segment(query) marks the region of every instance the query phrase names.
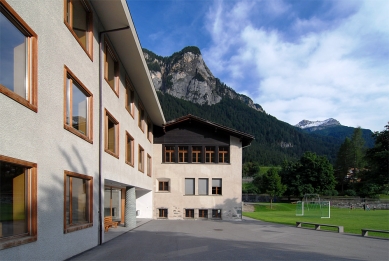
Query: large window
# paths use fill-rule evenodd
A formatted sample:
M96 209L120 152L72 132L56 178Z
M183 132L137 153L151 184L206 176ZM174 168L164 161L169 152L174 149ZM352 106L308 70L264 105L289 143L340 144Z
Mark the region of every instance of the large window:
M207 163L211 163L215 162L215 147L211 146L206 146L205 149L205 162Z
M37 112L37 35L18 15L5 1L1 1L0 4L0 64L0 92L33 111Z
M228 148L227 146L223 147L225 146L221 146L217 149L219 149L218 154L219 155L218 162L221 163L229 163L229 153Z
M105 74L104 75L105 79L117 96L119 96L119 64L117 59L113 51L113 50L108 43L109 42L105 42L105 66L104 70Z
M118 146L119 142L119 124L117 120L106 110L105 111L105 151L113 156L119 158L119 150Z
M192 163L198 163L202 162L202 147L200 146L193 146L192 149Z
M127 132L126 133L126 153L125 157L126 159L126 163L132 166L133 168L134 164L134 140L132 136Z
M92 115L93 107L93 98L92 94L70 70L65 66L65 75L66 79L65 84L65 102L66 106L65 111L65 121L64 128L68 130L78 136L92 143L92 125L93 113Z
M193 178L186 178L185 181L185 195L194 195L195 193L195 179Z
M10 247L35 241L37 240L37 172L37 164L0 155L0 249L4 249Z
M138 157L138 170L142 172L144 172L144 150L139 144Z
M65 171L65 199L64 206L65 204L64 218L65 220L64 233L67 233L79 230L85 228L93 226L93 177L72 172L68 171Z
M180 163L184 163L188 162L188 147L186 146L179 146L178 149L178 158Z
M134 98L135 96L134 89L131 82L129 78L126 78L126 92L125 107L129 113L130 113L133 118L134 116Z
M198 194L201 195L208 195L208 179L206 178L199 178L198 181Z
M221 195L222 193L222 179L212 179L212 194L215 195Z
M90 58L93 59L93 25L92 12L90 6L86 0L65 0L65 24L81 46Z
M163 147L165 148L165 154L164 152L165 158L165 162L166 162L170 163L175 162L175 146L167 146Z

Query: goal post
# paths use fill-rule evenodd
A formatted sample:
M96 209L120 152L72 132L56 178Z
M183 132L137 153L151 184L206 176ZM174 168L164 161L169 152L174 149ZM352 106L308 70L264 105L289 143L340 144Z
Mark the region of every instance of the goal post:
M302 201L298 201L296 205L296 216L316 217L325 218L330 218L330 205L331 207L330 201L323 201L321 200L319 195L317 194L306 194L303 199Z

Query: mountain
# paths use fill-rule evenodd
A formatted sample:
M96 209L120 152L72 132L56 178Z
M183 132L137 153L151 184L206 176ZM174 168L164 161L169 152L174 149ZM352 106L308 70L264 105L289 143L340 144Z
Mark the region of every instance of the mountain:
M295 126L308 131L313 131L325 129L329 127L337 126L341 125L340 122L332 118L329 118L329 119L322 121L315 121L303 120L301 121L297 124Z
M243 162L256 162L266 166L278 166L285 160L291 160L298 159L305 151L311 151L327 157L331 162L335 161L337 152L342 141L335 137L312 134L281 121L265 112L261 106L254 103L249 97L237 93L230 87L226 85L213 75L203 60L200 51L197 47L187 47L169 57L161 57L148 50L142 49L163 111L167 121L190 114L254 135L255 139L250 146L243 150Z

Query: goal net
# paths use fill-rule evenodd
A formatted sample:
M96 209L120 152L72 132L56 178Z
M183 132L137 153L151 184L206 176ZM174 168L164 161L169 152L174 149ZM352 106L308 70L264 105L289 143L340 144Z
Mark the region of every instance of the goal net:
M330 201L324 201L320 200L320 198L318 194L306 194L303 199L302 201L298 201L296 205L296 216L316 217L323 218L330 218Z

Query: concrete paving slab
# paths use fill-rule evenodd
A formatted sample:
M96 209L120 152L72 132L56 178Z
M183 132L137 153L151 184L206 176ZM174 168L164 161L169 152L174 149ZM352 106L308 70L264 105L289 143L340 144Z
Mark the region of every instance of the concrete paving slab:
M384 261L389 260L389 240L372 238L365 238L359 235L354 235L304 229L264 222L246 218L240 221L182 220L175 221L169 220L154 220L111 240L104 244L75 257L69 260L310 260L371 260Z

